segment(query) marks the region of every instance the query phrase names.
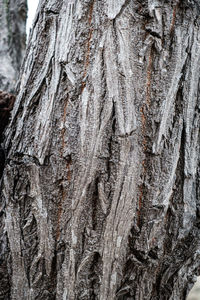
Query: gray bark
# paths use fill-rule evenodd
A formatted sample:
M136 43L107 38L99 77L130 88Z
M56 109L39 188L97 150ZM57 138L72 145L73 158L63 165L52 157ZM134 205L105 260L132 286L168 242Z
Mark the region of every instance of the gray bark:
M10 273L10 299L98 299L102 300L123 299L148 300L185 299L195 275L198 271L200 259L199 244L199 106L200 52L199 1L140 1L112 0L102 1L50 0L41 2L31 35L20 81L19 93L14 107L5 145L8 151L7 164L4 173L2 195L6 210L4 217L10 257L7 262Z
M15 86L18 79L20 69L25 52L26 42L26 21L27 7L26 0L0 0L0 89L10 92L15 92Z
M26 15L27 9L26 0L0 0L0 143L3 141L3 131L9 120L10 112L14 99L14 97L7 92L16 93L15 89L16 83L19 77L19 72L23 57L25 53L26 35ZM1 196L0 201L0 299L10 299L11 269L9 271L9 262L11 258L7 239L7 235L5 231L5 203ZM1 183L1 178L3 170L5 158L5 153L0 144L0 185Z

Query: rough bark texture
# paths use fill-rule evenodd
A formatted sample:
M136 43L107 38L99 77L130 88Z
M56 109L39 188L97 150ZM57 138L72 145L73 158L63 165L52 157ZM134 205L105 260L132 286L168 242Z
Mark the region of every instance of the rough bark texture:
M9 92L14 92L16 83L18 79L19 72L23 58L25 53L26 41L26 21L27 7L26 0L0 0L0 89L5 90Z
M115 299L156 300L176 300L185 299L192 282L194 274L198 273L200 259L199 244L200 224L199 181L199 141L200 37L198 1L142 1L110 0L104 1L51 0L40 2L40 9L33 28L19 87L19 92L13 111L11 124L7 131L6 147L9 153L3 180L3 204L6 208L5 226L10 252L8 263L11 299L90 299L111 300Z
M8 123L10 115L10 111L12 108L15 97L8 92L15 93L15 86L19 76L19 72L23 57L25 53L26 35L26 13L27 11L26 0L0 0L0 189L2 188L1 183L1 177L2 177L5 160L5 150L3 149L1 144L4 138L4 134L3 134L5 127ZM0 299L10 299L10 289L11 271L8 264L11 257L10 255L9 246L7 243L7 235L5 232L5 203L1 196L0 201Z

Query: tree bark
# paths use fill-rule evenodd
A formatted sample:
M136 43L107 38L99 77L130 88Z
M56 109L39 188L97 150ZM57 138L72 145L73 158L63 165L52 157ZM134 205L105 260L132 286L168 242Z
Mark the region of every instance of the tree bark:
M163 1L155 0L143 1L109 0L105 1L51 0L41 2L33 29L20 80L19 92L13 111L11 123L6 133L6 147L8 151L7 165L4 171L2 197L6 209L5 220L5 231L7 235L10 258L7 262L10 273L10 299L90 299L111 300L115 299L156 300L174 300L185 299L199 266L199 223L199 145L200 37L198 1Z
M26 42L26 26L27 4L27 0L0 0L0 89L10 92L15 92L15 86L18 79L20 69L25 52Z
M20 66L21 66L23 57L25 53L26 37L26 19L27 7L26 0L0 0L0 191L1 189L1 179L4 167L5 159L5 152L1 144L4 137L3 132L9 120L10 114L15 97L8 92L15 93L16 83L19 77ZM11 269L9 269L9 262L11 258L5 225L5 203L1 194L0 201L0 299L6 300L11 298L10 292L11 288Z

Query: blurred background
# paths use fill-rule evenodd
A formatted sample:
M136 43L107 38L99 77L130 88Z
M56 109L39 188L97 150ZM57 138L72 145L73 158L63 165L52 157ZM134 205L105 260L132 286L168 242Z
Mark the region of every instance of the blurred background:
M32 24L36 11L39 1L40 0L28 0L28 16L26 28L27 36L28 37L30 29L32 25Z
M187 298L187 300L200 300L200 276L199 278L198 276L197 281L190 292Z

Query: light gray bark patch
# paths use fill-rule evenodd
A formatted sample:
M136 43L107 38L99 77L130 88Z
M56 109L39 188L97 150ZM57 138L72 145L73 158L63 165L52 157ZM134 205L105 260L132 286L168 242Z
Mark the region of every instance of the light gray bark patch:
M110 26L108 31L106 40L105 45L105 58L107 77L107 86L109 94L109 98L113 101L116 108L117 117L117 121L119 128L119 135L122 136L130 135L136 128L136 121L134 105L134 99L133 94L134 88L132 78L131 80L132 73L128 56L128 46L126 49L123 41L125 37L123 37L122 32L120 35L120 28L119 31L119 40L120 50L119 57L122 67L126 81L125 87L122 88L118 71L116 43L114 37L114 29ZM123 94L123 88L125 88L125 94Z
M107 0L106 3L106 13L109 19L111 19L111 20L116 18L116 17L120 12L123 6L126 2L128 0Z
M163 136L165 136L166 135L168 119L170 116L173 103L176 98L176 95L178 90L183 69L187 57L187 53L186 50L188 46L188 42L189 38L187 34L189 34L187 32L183 32L182 33L180 29L176 31L177 41L177 45L178 49L176 50L177 52L177 60L173 76L171 80L170 88L169 89L167 93L165 101L162 103L161 112L161 119L159 131L157 136L156 141L153 145L152 151L156 154L159 153ZM192 34L192 30L188 31Z

